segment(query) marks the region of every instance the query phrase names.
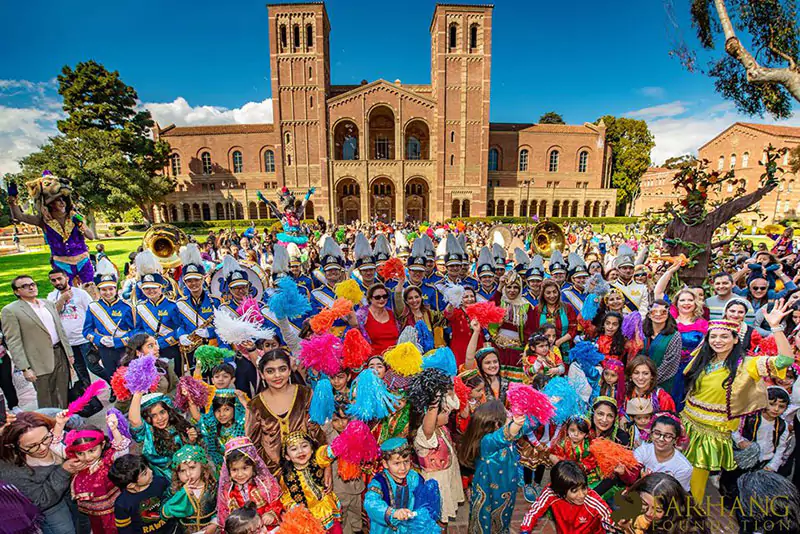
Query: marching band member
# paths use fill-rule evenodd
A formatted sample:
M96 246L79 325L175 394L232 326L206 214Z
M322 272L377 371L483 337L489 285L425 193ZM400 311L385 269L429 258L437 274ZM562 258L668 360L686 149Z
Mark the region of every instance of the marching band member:
M321 285L317 280L302 273L301 262L301 252L298 246L294 243L289 243L286 247L289 258L289 274L295 281L298 287L305 292L307 297L310 296L311 291Z
M618 278L612 284L612 286L618 288L623 294L625 301L624 313L628 314L638 310L644 318L647 314L649 306L649 291L646 285L634 282L633 277L635 262L635 258L633 250L627 244L621 244L618 248L618 253L614 261L614 266L618 273Z
M495 242L492 246L492 253L495 264L495 273L498 279L503 276L506 272L507 255L503 244L499 243L503 241L502 237L497 231L495 234Z
M483 247L480 252L477 263L477 273L480 285L476 292L476 298L477 302L485 302L492 298L497 290L497 278L495 272L495 263L491 253L488 247Z
M580 314L587 295L585 292L585 285L589 275L584 260L573 252L568 255L568 267L567 272L570 285L562 288L562 301L573 308L576 314Z
M236 316L240 315L237 310L248 297L253 296L252 285L247 272L232 256L228 255L223 260L221 269L225 287L228 290L222 295L221 302L221 307L226 308Z
M425 282L433 286L434 286L443 279L439 269L438 261L435 261L436 257L436 252L431 238L425 233L418 238L422 240L424 247L426 261L425 265L426 269Z
M95 345L98 349L106 376L106 380L110 381L119 364L119 360L125 352L126 343L135 325L134 314L131 306L119 297L118 292L116 270L108 258L104 257L98 262L95 272L95 283L101 298L90 304L86 314L83 330L83 336Z
M334 239L326 236L320 252L320 261L326 282L326 284L312 291L311 296L312 315L316 315L324 308L331 308L336 300L335 285L345 280L344 260L341 249ZM336 319L330 332L336 335L341 334L347 325L356 326L357 322L353 314L346 322L341 319Z
M165 280L162 274L162 267L153 253L149 249L137 254L135 261L139 280L138 286L144 295L145 299L139 301L136 307L137 319L137 331L145 333L156 339L159 345L159 357L166 360L172 359L174 363L176 374L182 374L181 355L178 345L178 331L182 325L176 303L164 295Z
M402 260L406 260L410 256L411 250L410 246L405 236L401 231L397 230L395 233L395 256Z
M563 286L566 280L567 266L562 254L559 250L553 250L549 260L549 272L553 280L561 287Z
M377 282L376 275L376 265L374 255L367 239L361 231L356 235L354 247L355 268L351 276L358 282L359 286L365 295L370 287ZM362 304L366 304L366 300L362 300Z
M391 258L391 253L387 237L385 233L379 233L374 241L373 251L376 267L380 267Z
M441 240L439 247L440 249L444 248L444 257L446 273L437 284L433 284L435 288L440 291L448 284L459 285L465 285L461 279L463 252L456 238L451 234L449 234Z
M470 272L471 262L465 234L461 233L456 236L456 238L462 251L461 276L462 285L472 287L476 292L480 284L477 279L472 276Z
M424 281L426 259L424 253L424 243L419 240L415 240L410 255L407 260L408 277L405 280L403 286L404 290L411 285L419 288L423 296L423 301L431 310L438 311L442 311L446 305L438 292L435 288ZM390 290L394 290L398 282L395 279L387 282L387 286Z
M201 339L200 343L205 344L216 337L213 327L214 310L220 306L220 301L208 293L204 286L205 268L202 261L199 248L196 243L190 243L181 250L180 255L183 267L182 272L182 279L186 289L186 295L176 302L182 324L179 333L179 341L182 346L189 347L194 344L189 335L193 334ZM194 357L189 354L190 366Z
M522 294L533 306L537 306L541 294L545 271L543 257L537 254L533 258L530 263L525 275L526 279L526 287Z

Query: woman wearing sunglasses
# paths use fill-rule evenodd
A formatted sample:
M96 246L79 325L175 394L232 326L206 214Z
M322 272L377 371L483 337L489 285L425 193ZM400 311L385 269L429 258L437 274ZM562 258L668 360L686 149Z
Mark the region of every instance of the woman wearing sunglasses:
M0 470L3 480L13 485L43 512L44 519L41 527L44 534L75 534L77 513L73 514L71 510L75 507L70 494L70 481L72 476L87 466L76 459L66 459L55 452L53 432L55 421L43 415L33 412L25 412L18 415L15 420L8 424L0 435Z
M366 340L372 345L372 355L379 355L389 348L397 344L400 331L399 325L392 310L387 305L392 295L385 285L378 283L374 283L367 292L368 306L361 308L357 313L359 324ZM397 288L402 288L402 284L398 284Z

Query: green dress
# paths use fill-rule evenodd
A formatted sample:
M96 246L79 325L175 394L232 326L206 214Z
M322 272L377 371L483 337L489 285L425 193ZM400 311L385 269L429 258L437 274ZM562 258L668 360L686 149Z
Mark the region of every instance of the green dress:
M217 498L216 481L206 486L199 497L183 488L180 489L162 505L161 514L165 519L177 518L184 528L184 532L191 533L199 532L211 523L216 517Z

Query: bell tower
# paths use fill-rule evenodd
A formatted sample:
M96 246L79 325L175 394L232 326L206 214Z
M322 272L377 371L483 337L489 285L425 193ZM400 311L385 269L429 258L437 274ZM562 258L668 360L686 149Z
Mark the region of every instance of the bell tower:
M309 187L318 189L312 198L314 214L331 219L327 199L332 193L329 189L327 136L328 122L326 101L330 86L329 42L330 25L324 3L268 4L271 85L273 102L273 118L276 135L275 155L282 161L276 167L279 184L284 185L296 192L299 199Z

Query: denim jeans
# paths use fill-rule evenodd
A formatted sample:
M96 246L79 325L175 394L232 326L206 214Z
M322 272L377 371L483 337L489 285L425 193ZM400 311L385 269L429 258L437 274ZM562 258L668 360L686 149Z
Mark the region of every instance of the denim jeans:
M44 534L76 534L75 525L73 521L73 516L68 505L68 497L65 496L58 504L48 509L43 512L44 518L41 527Z
M73 355L75 361L74 368L79 378L87 384L92 382L92 381L89 375L89 371L101 378L106 378L106 374L104 368L98 363L88 363L87 356L91 348L92 344L88 342L80 345L72 346Z

